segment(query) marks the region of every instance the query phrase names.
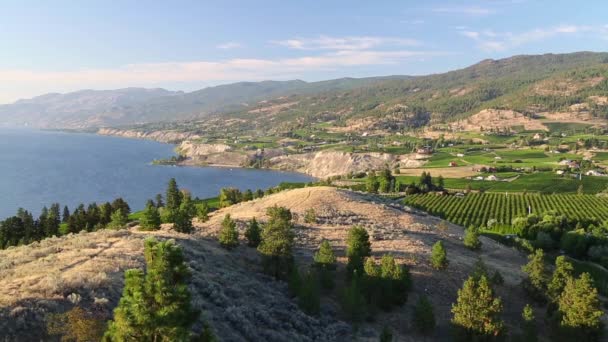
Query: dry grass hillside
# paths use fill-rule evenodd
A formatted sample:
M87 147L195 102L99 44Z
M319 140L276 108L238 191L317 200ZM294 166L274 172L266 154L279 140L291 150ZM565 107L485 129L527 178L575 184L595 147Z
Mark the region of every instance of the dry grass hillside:
M478 257L482 258L491 271L499 270L505 280L505 284L497 288L499 293L504 299L504 316L514 331L524 305L525 295L518 285L524 277L520 268L526 261L525 257L519 252L482 237L483 246L481 252L472 252L464 247L461 240L463 233L462 228L448 223L444 230L437 227L441 220L426 216L375 197L329 187L313 187L288 191L226 208L213 213L209 221L198 225L201 235L215 237L226 213L238 221L242 237L247 221L254 217L264 222L266 208L276 205L287 207L296 214L297 232L297 257L300 264L310 264L315 250L322 239L328 239L338 254L340 263L345 263L345 241L348 229L355 224L367 228L371 238L374 257L378 258L385 253L393 254L399 261L408 265L413 276L414 289L406 306L379 315L376 323L365 324L362 335L370 337L377 335L385 322L394 330L398 341L419 341L421 337L414 333L410 323L412 305L421 293L429 296L435 308L439 324L435 338L448 339L451 304L455 301L457 291L471 272ZM439 240L443 240L450 260L450 265L446 271L434 271L429 264L432 245ZM304 222L305 211L312 208L316 211L318 223L308 224ZM333 296L324 302L337 308L337 297ZM234 253L239 255L242 247Z
M108 317L120 297L125 269L143 266L143 239L150 235L174 239L183 247L193 273L191 284L194 306L203 312L194 330L200 330L202 319L207 320L223 341L342 341L346 340L375 341L384 324L389 324L399 341L419 341L422 337L415 334L411 325L411 307L419 295L427 294L434 305L439 325L433 340L449 339L449 324L451 304L478 257L482 257L491 271L500 270L506 282L497 287L498 294L504 298L504 317L511 330L516 330L525 297L518 285L523 276L519 267L525 263L525 257L516 251L484 238L481 252L475 253L464 248L461 241L462 229L448 224L442 229L437 227L440 221L375 197L327 187L314 187L286 191L214 212L207 223L196 223L197 231L190 235L174 233L166 226L158 232L148 233L131 230L94 232L49 239L35 244L0 251L0 330L6 340L44 340L44 318L47 313L65 311L78 301L80 305L95 309ZM375 322L366 322L353 337L351 325L342 321L336 293L323 297L320 317L310 317L301 312L293 299L289 298L285 283L275 281L262 273L258 253L244 244L231 251L220 248L215 238L224 215L230 213L239 223L239 230L244 231L246 221L254 217L264 222L266 208L276 205L289 207L296 215L296 258L300 265L309 264L316 248L323 238L329 239L337 252L341 263L345 262L344 252L347 229L359 224L369 230L375 258L389 252L410 267L414 286L407 303L389 313L379 313ZM429 261L431 245L443 239L451 263L446 271L433 271ZM317 224L303 223L304 212L311 208L316 210ZM543 317L543 311L539 309L536 316ZM343 283L338 279L338 292Z

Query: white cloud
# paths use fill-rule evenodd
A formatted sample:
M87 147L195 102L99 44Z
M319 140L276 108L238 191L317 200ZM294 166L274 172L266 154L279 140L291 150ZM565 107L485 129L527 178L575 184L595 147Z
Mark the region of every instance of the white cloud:
M601 33L602 28L582 25L562 25L553 27L538 29L516 33L509 32L499 33L490 30L478 31L471 31L459 30L460 34L477 42L479 48L485 51L503 51L538 41L540 41L558 36L571 35L583 33Z
M414 39L391 37L359 36L341 37L333 37L323 35L317 38L297 38L278 41L272 41L272 43L287 47L291 49L304 50L364 50L386 46L416 46L421 44Z
M474 16L484 16L496 13L496 10L489 8L480 7L476 6L452 6L448 7L437 7L432 9L432 12L438 13L455 14L460 14Z
M242 45L240 43L236 42L226 42L216 46L219 49L233 49L242 47Z
M173 62L138 64L132 64L114 68L87 69L66 71L0 70L0 93L10 93L12 98L4 97L3 102L13 100L19 97L29 97L43 92L70 91L86 88L99 89L134 86L155 86L172 83L204 82L208 83L233 81L275 79L287 79L301 77L308 72L334 71L350 67L395 64L427 57L445 55L445 52L408 50L381 51L377 50L341 50L323 54L290 58L272 59L239 58L216 61ZM14 89L31 89L18 94Z

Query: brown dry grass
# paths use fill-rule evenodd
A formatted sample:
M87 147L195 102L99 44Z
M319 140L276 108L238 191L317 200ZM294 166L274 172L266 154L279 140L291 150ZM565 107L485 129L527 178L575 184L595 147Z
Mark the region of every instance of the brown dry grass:
M259 253L243 244L230 252L220 248L215 238L224 215L229 213L237 220L242 234L247 220L255 217L264 222L266 208L276 205L285 206L293 211L296 224L296 258L301 265L308 265L321 239L328 239L334 247L339 258L338 290L342 287L345 241L348 230L352 225L361 225L367 229L372 240L373 256L378 258L385 253L393 254L399 261L410 266L414 287L407 304L388 313L379 313L376 322L365 323L358 332L356 340L374 341L385 323L392 327L397 341L418 341L421 337L415 334L410 323L412 304L422 294L428 295L433 303L439 324L433 339L445 340L449 337L450 307L456 298L456 294L478 257L482 257L491 270L499 270L505 279L505 284L497 287L498 294L504 298L504 317L512 329L517 324L525 298L518 285L523 276L520 266L526 262L523 254L484 238L481 252L468 251L462 244L462 228L447 223L445 231L438 228L440 220L376 197L328 187L314 187L287 191L213 212L207 223L195 223L197 231L189 235L174 233L167 224L158 232L118 231L102 231L49 239L37 244L0 251L0 329L6 336L44 339L43 327L45 314L49 312L63 312L71 307L70 298L83 298L79 304L89 308L103 306L108 314L118 301L123 283L124 269L143 266L143 239L151 234L163 239L173 238L183 247L193 275L190 287L193 295L193 305L204 313L194 329L200 329L202 320L208 321L217 333L229 342L248 339L270 341L353 340L351 326L340 319L337 291L323 299L320 317L310 317L302 313L288 296L285 283L272 280L261 272ZM429 261L432 244L441 239L447 248L450 265L446 271L434 271ZM311 208L317 212L317 223L304 224L304 212Z
M302 264L312 262L312 255L322 239L328 239L338 252L340 262L345 263L345 241L349 227L361 224L370 234L374 256L378 258L385 253L393 254L401 262L409 265L414 281L411 304L420 294L428 295L435 306L439 323L436 337L442 339L448 337L451 304L456 299L456 292L471 271L476 259L480 256L491 270L499 270L505 279L505 285L498 287L499 294L505 297L505 317L513 327L519 318L525 298L518 285L524 277L519 267L525 263L525 257L519 252L482 237L483 245L482 252L472 252L462 246L463 229L448 223L445 231L438 229L439 219L411 212L407 209L393 206L377 198L328 187L315 187L288 191L223 209L213 213L207 223L197 223L201 235L214 237L219 229L224 215L229 214L238 221L242 236L247 221L254 217L262 221L266 220L265 209L275 205L287 207L296 214L297 230L297 256ZM411 305L409 304L388 314L380 314L379 322L388 321L400 341L417 341L420 337L413 333L410 323ZM430 268L430 254L432 245L439 240L444 241L450 260L450 267L441 273ZM315 209L319 221L315 224L303 223L304 212L311 208ZM383 327L371 324L366 328L378 331Z

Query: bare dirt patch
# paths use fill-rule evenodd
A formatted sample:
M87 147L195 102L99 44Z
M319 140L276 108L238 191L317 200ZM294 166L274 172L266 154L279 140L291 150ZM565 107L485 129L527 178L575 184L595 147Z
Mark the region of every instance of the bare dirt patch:
M400 169L400 175L411 176L419 176L423 172L431 173L432 177L436 177L440 175L446 178L460 178L472 176L479 174L475 171L473 171L473 167L466 167L461 167L439 168L427 168L405 169Z
M498 128L502 129L509 128L516 126L522 126L527 130L548 130L548 128L539 121L526 117L521 113L510 110L486 109L463 120L451 125L453 128L465 131L469 131L480 132L482 129L487 130L491 128L495 129Z

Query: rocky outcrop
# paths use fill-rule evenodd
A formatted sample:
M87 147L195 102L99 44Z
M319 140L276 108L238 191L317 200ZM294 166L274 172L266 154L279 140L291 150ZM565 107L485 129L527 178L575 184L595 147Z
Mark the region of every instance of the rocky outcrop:
M232 149L229 145L223 144L202 144L194 143L191 141L184 141L178 146L177 151L182 155L190 157L202 156L217 153L221 153L231 151Z
M268 162L270 168L291 171L295 171L305 173L318 178L324 178L352 173L364 172L372 170L380 170L388 167L392 169L397 166L410 167L413 165L419 166L425 163L410 158L406 155L396 155L385 153L351 153L335 151L321 151L314 153L288 155L272 158Z
M116 136L128 138L144 139L157 141L165 143L177 143L189 139L195 139L200 138L198 135L186 132L168 131L148 131L128 130L109 128L102 128L97 131L97 134L101 135Z
M190 141L184 141L178 146L177 151L188 159L180 164L193 166L200 165L230 166L239 167L248 166L257 160L262 161L261 165L273 169L305 173L317 178L324 178L373 170L380 170L388 167L392 169L397 166L404 167L420 167L425 161L420 161L409 155L398 155L374 152L366 153L352 153L337 151L325 151L297 154L288 154L281 149L270 149L251 151L236 151L226 144L203 144Z

